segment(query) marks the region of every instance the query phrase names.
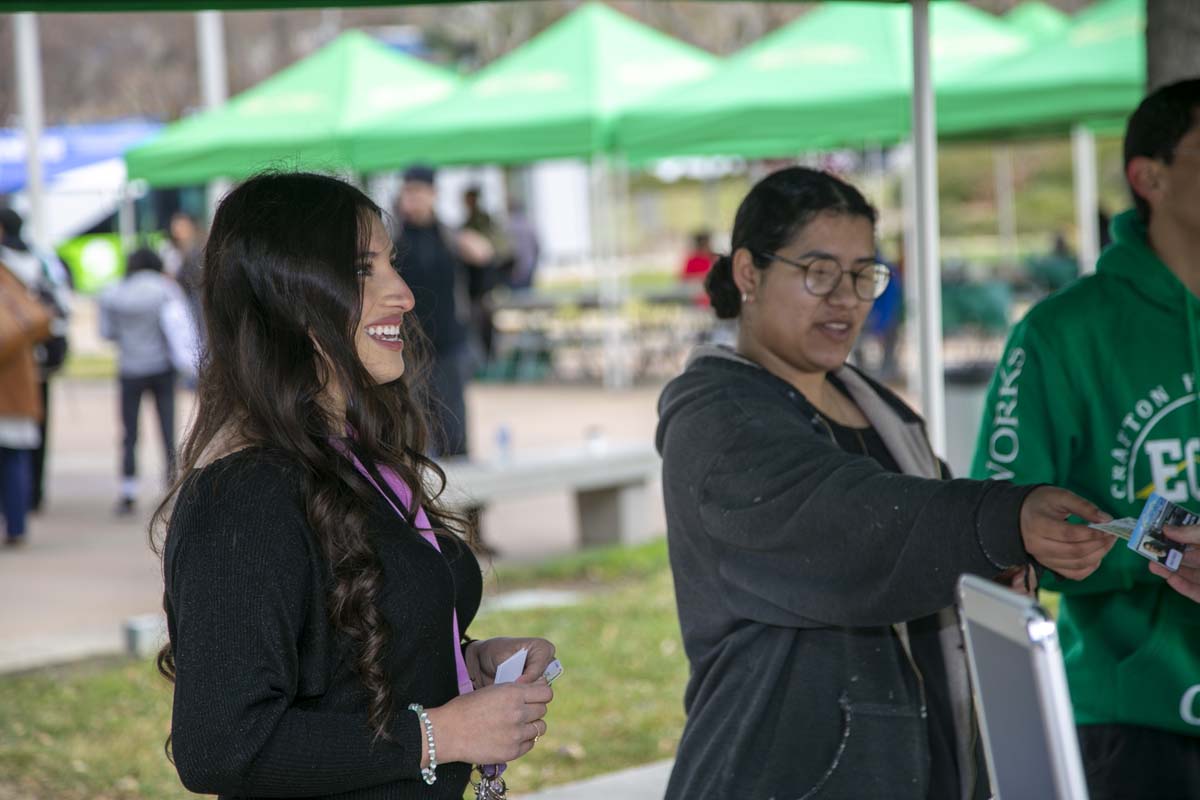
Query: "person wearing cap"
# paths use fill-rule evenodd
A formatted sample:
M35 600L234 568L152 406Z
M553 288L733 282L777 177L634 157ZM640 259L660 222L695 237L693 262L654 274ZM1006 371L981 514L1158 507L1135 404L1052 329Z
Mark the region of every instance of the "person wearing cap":
M429 166L415 165L405 171L403 185L394 205L398 232L396 243L400 274L412 289L416 302L416 315L429 343L429 414L434 430L431 456L464 456L468 450L465 389L471 366L468 329L467 269L486 269L493 260L494 251L487 239L474 230L452 231L439 220L436 213L435 170Z

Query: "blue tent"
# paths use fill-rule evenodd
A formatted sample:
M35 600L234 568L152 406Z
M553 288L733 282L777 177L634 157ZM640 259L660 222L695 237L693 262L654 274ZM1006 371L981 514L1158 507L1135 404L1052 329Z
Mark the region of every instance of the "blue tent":
M123 156L126 150L156 134L163 126L159 123L138 118L107 123L49 127L43 132L40 144L45 179L49 184L59 175L67 171ZM21 191L26 181L24 132L19 129L0 129L0 195Z

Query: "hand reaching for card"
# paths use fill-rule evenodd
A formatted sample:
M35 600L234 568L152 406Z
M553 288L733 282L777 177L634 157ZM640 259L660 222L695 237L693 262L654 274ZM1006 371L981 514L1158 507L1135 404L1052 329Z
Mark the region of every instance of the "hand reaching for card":
M472 642L466 650L465 657L468 672L475 687L482 688L491 685L495 680L497 667L523 647L527 652L525 666L517 683L530 683L538 679L555 656L555 646L547 640L540 638L509 638L499 637L482 641Z
M1172 572L1160 564L1151 562L1149 566L1151 572L1165 579L1174 590L1200 604L1200 526L1179 527L1175 526L1165 526L1162 533L1173 541L1186 544L1188 548L1177 571Z

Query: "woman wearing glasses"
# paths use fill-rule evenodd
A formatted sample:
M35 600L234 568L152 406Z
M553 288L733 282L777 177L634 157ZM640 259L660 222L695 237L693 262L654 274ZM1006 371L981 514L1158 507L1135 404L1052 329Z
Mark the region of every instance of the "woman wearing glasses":
M823 172L791 167L764 178L744 199L734 223L731 254L716 261L705 283L716 314L739 322L736 348L701 347L662 395L657 443L663 458L669 546L683 636L692 671L685 699L688 715L667 798L986 798L987 776L979 757L958 631L951 608L956 579L964 572L1009 578L1034 562L1074 579L1091 574L1113 542L1106 535L1063 521L1071 512L1091 522L1106 518L1088 502L1054 487L1017 487L1001 482L952 481L931 449L920 418L893 393L844 363L873 303L889 283L889 270L875 260L875 211L854 187Z

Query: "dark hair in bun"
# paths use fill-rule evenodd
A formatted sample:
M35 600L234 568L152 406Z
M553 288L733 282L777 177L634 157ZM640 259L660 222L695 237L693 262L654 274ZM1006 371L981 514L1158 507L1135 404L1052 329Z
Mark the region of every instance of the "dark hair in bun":
M771 253L785 246L815 217L826 212L866 218L874 226L877 220L877 211L854 186L826 172L802 167L790 167L773 173L757 183L742 202L736 214L731 243L731 254L744 248L749 251L756 267L766 270L770 261L761 254ZM733 279L731 255L717 258L706 277L705 287L716 315L721 319L735 318L740 314L741 294Z
M710 300L711 305L719 319L729 319L737 316L740 308L740 294L732 276L732 258L728 255L722 255L714 261L705 278L705 288Z

